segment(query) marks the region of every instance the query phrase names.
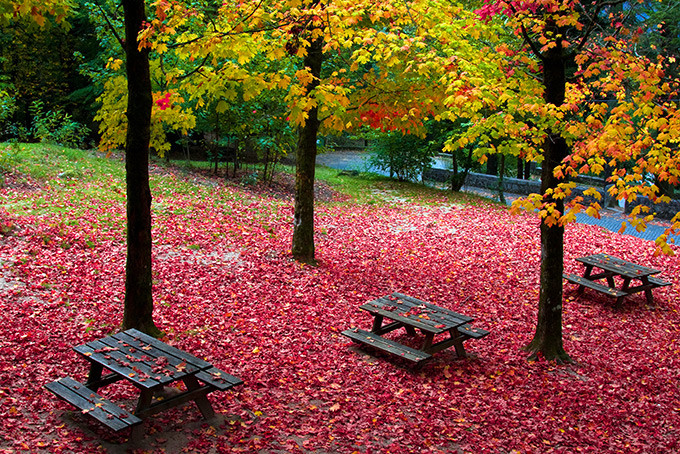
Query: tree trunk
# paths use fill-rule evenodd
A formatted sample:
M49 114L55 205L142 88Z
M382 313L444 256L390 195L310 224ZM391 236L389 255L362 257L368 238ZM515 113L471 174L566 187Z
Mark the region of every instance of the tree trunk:
M125 24L126 62L128 85L128 101L127 110L128 126L126 140L127 230L127 254L123 329L135 328L151 335L158 336L160 332L153 322L152 276L151 257L151 196L149 182L148 160L152 103L152 93L147 49L138 49L137 35L146 19L144 0L123 0Z
M492 154L487 157L487 168L486 173L489 175L498 176L498 155Z
M498 190L499 202L506 205L506 200L504 194L504 185L505 163L505 155L500 155L499 160L499 165L498 180L497 184L498 186Z
M530 353L530 359L542 358L559 362L569 362L570 358L563 348L562 332L563 276L563 244L564 228L557 225L548 226L542 218L540 227L541 237L541 256L540 289L538 317L535 335L526 348ZM566 57L563 53L561 40L557 39L556 45L543 56L544 100L548 103L559 106L564 102L566 86L566 77L565 73ZM545 194L546 190L556 188L561 181L554 176L553 170L568 154L568 144L559 134L549 132L544 144L544 158L542 172L541 193ZM563 200L547 197L545 203L554 202L556 210L563 214L564 206ZM561 36L555 30L552 36Z
M317 147L317 137L320 124L317 106L309 110L307 119L304 125L300 128L296 154L296 174L294 220L294 225L292 245L292 253L295 259L303 262L314 263L315 259L314 230L314 188ZM308 96L319 84L323 58L322 51L324 38L320 37L311 42L307 50L307 54L304 58L304 65L311 72L313 79L305 89Z

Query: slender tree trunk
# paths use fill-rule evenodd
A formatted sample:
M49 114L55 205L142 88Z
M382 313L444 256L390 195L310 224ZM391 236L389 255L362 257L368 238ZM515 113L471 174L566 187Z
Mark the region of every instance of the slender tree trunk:
M152 102L152 95L148 55L148 50L138 48L137 35L146 19L144 0L123 0L125 23L126 62L128 85L128 104L127 108L128 126L126 141L127 229L127 254L123 329L134 328L155 336L161 334L153 321L152 277L151 256L151 195L149 185L148 161Z
M506 200L504 194L504 184L505 162L505 155L500 155L499 159L498 184L498 190L499 202L506 205Z
M535 359L541 357L559 362L569 362L570 358L563 348L562 332L563 276L563 244L564 228L557 225L548 226L542 218L540 227L541 237L541 256L540 289L538 317L535 335L526 350L530 352L530 358ZM566 57L562 52L562 42L558 39L556 45L543 56L544 76L544 100L548 103L559 106L564 102L566 87L566 77L565 73ZM546 190L556 188L561 181L554 176L553 170L568 154L568 145L560 135L549 131L544 144L544 158L542 172L541 193L545 194ZM545 202L554 202L556 209L563 214L564 207L563 200L550 197ZM559 36L557 31L552 36Z
M492 154L487 157L487 169L486 173L489 175L498 176L498 155Z
M294 220L294 225L292 245L292 253L295 259L305 262L313 263L315 259L314 230L314 188L318 130L320 125L317 107L312 107L309 112L305 124L300 128L296 154L296 174ZM307 54L304 58L304 66L309 69L313 77L312 81L306 88L307 95L311 93L319 84L323 59L322 51L324 38L320 37L311 42L307 50Z
M531 167L531 161L526 161L524 164L524 175L523 179L527 179L526 180L530 179Z

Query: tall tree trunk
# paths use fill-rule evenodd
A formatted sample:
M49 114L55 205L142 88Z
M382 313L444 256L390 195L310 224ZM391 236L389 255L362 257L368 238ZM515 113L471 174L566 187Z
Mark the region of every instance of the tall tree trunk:
M496 176L498 176L498 155L494 154L492 154L487 157L487 161L486 174Z
M499 158L498 181L497 180L498 190L499 202L506 205L506 200L504 194L504 185L505 163L505 155L500 155Z
M137 37L143 23L146 19L144 0L123 0L125 31L126 62L128 86L128 101L127 110L128 126L126 140L127 230L127 254L123 329L134 328L157 337L160 333L153 321L152 277L151 254L151 194L149 184L148 160L152 103L152 93L147 49L139 49Z
M532 340L526 348L532 359L540 357L559 362L569 362L570 358L563 348L562 332L563 276L563 244L564 228L557 225L548 226L543 218L540 225L541 238L541 259L539 304L536 331ZM558 38L556 45L543 56L544 94L545 101L556 106L562 105L565 99L566 83L565 67L567 58L562 51L562 43ZM568 144L559 134L549 131L544 144L544 158L542 172L541 193L545 194L546 190L556 188L561 181L554 176L553 170L568 154ZM547 197L545 202L555 202L555 209L562 213L564 209L563 200ZM554 30L552 36L560 36L558 30ZM548 29L557 29L549 24Z
M300 128L296 154L296 174L294 220L294 225L292 245L292 253L295 259L312 264L315 260L314 229L314 188L317 147L317 137L320 124L317 106L309 110L308 117L304 125ZM319 84L323 59L322 51L323 47L323 38L319 37L310 43L304 61L304 65L311 72L313 79L305 89L308 96Z

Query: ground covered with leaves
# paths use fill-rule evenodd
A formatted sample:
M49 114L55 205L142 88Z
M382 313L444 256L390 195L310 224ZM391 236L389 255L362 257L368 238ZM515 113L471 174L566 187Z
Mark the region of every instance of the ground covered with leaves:
M356 203L343 197L317 206L317 267L303 265L291 260L292 199L237 185L203 174L182 174L153 166L155 318L168 343L188 351L243 379L246 384L234 390L210 395L218 416L205 422L193 404L159 414L148 421L148 435L139 446L126 445L126 433L115 435L45 391L44 384L66 375L83 381L88 365L70 348L116 331L122 319L125 254L124 184L118 173L94 175L84 169L78 176L35 180L25 176L6 178L0 210L0 298L4 321L0 326L0 452L122 452L131 447L145 452L348 453L575 453L666 453L680 450L680 319L678 315L680 261L673 257L653 257L653 243L579 224L566 227L565 271L581 274L574 257L603 252L663 270L662 277L675 285L655 290L656 306L650 307L639 293L615 310L610 299L587 292L579 298L570 284L565 284L564 342L575 364L560 366L543 361L527 362L522 348L532 337L537 313L539 260L538 221L533 215L511 216L504 207L474 199L416 198L405 200L396 192L382 190L371 203ZM472 358L456 359L453 349L444 351L418 370L391 358L369 356L338 333L351 326L370 328L371 317L356 308L363 303L396 290L477 318L473 325L491 331L489 337L466 344ZM100 392L132 410L134 390L119 383Z

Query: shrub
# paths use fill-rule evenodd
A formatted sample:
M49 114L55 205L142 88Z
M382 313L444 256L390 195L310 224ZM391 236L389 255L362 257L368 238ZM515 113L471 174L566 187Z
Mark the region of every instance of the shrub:
M397 132L388 134L375 140L370 147L371 154L370 163L372 167L385 171L389 171L392 177L396 176L400 181L419 180L423 172L432 166L434 162L433 157L437 154L427 144L426 140L410 135L404 135Z
M30 111L33 117L33 123L31 131L33 137L40 142L59 145L72 148L81 148L84 144L84 138L89 135L89 128L73 120L70 115L60 110L45 112L43 101L34 101L31 105Z

